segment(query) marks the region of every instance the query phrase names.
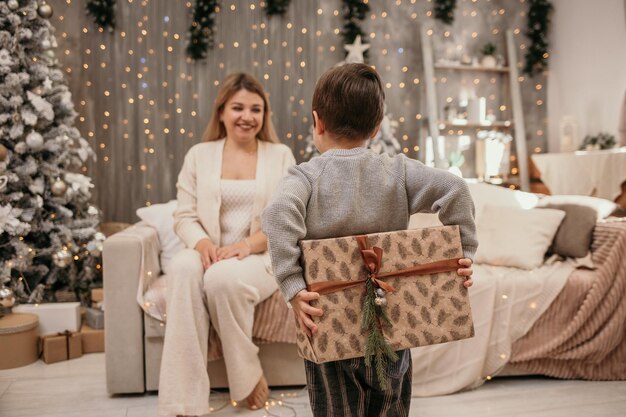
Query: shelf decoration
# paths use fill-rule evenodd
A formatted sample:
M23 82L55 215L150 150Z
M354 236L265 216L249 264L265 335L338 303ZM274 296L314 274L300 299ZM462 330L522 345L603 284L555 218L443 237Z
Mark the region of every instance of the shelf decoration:
M549 44L547 36L550 24L550 13L553 9L553 5L547 0L529 0L529 6L526 36L530 39L531 43L527 49L525 57L526 62L523 72L531 77L542 72L548 68L548 46Z

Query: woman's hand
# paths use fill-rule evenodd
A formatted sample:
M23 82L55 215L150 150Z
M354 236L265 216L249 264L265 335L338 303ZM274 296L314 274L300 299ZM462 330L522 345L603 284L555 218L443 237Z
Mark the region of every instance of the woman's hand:
M457 270L457 274L462 277L466 277L465 278L464 286L469 289L473 284L472 276L473 272L472 266L473 262L470 258L461 258L457 263L462 267Z
M218 249L209 239L201 239L196 245L194 249L200 253L203 266L205 270L209 268L212 264L218 261L218 257L217 253Z
M217 250L217 256L218 260L222 260L231 258L236 256L238 260L239 259L243 259L251 254L251 246L245 240L235 244L227 246L222 247Z

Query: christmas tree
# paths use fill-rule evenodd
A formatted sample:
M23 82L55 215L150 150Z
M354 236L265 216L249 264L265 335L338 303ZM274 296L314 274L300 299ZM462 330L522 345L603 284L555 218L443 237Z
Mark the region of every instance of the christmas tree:
M395 135L398 124L386 110L385 106L384 116L380 128L375 137L370 140L367 147L378 153L386 153L390 155L395 155L401 151L401 147ZM347 52L346 58L337 65L343 65L346 63L364 63L364 52L369 48L369 44L362 44L360 36L356 36L355 42L344 46ZM313 129L311 125L309 133L305 140L306 144L304 155L305 160L308 160L320 154L315 147L313 140Z
M96 230L101 212L90 203L91 179L78 172L86 170L85 163L96 155L74 125L76 114L69 90L54 54L56 43L52 28L48 20L52 14L51 5L33 0L9 0L0 2L0 286L4 293L11 290L19 302L65 301L76 299L84 300L90 287L98 286L101 281L100 264L100 253L104 236Z

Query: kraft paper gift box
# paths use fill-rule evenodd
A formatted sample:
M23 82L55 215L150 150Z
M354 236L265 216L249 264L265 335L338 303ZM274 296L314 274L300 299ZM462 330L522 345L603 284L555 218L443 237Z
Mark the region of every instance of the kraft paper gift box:
M80 333L66 331L66 332L53 335L49 335L42 337L41 342L42 343L43 357L44 362L48 364L80 357L83 353L82 348L82 339Z
M384 298L377 307L376 324L392 351L447 342L473 337L474 331L467 289L462 285L465 279L457 275L458 261L463 256L458 225L438 227L329 239L301 241L303 272L309 291L320 292L320 298L310 304L323 310L323 317L312 317L319 331L310 338L298 328L297 341L299 352L303 358L319 363L365 356L365 346L370 330L362 329L363 311L366 301L366 287L373 291L369 299ZM393 286L394 292L375 289L378 285L389 288ZM390 320L388 324L379 317L382 310ZM402 276L385 276L394 273Z
M104 329L95 329L91 328L87 323L83 323L80 331L82 342L82 350L84 354L100 352L104 352Z

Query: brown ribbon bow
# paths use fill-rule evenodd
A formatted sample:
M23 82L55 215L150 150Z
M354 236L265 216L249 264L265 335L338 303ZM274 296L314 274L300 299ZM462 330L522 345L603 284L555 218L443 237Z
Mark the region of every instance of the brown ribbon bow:
M384 278L395 277L401 277L417 275L423 275L453 271L459 267L458 262L461 258L447 259L414 266L400 270L383 273L379 273L384 251L379 247L370 247L366 235L355 236L366 268L370 271L369 278L377 285L387 292L397 291L394 287L383 281ZM358 286L366 282L367 279L343 281L329 281L314 283L308 285L308 291L319 293L321 295Z

